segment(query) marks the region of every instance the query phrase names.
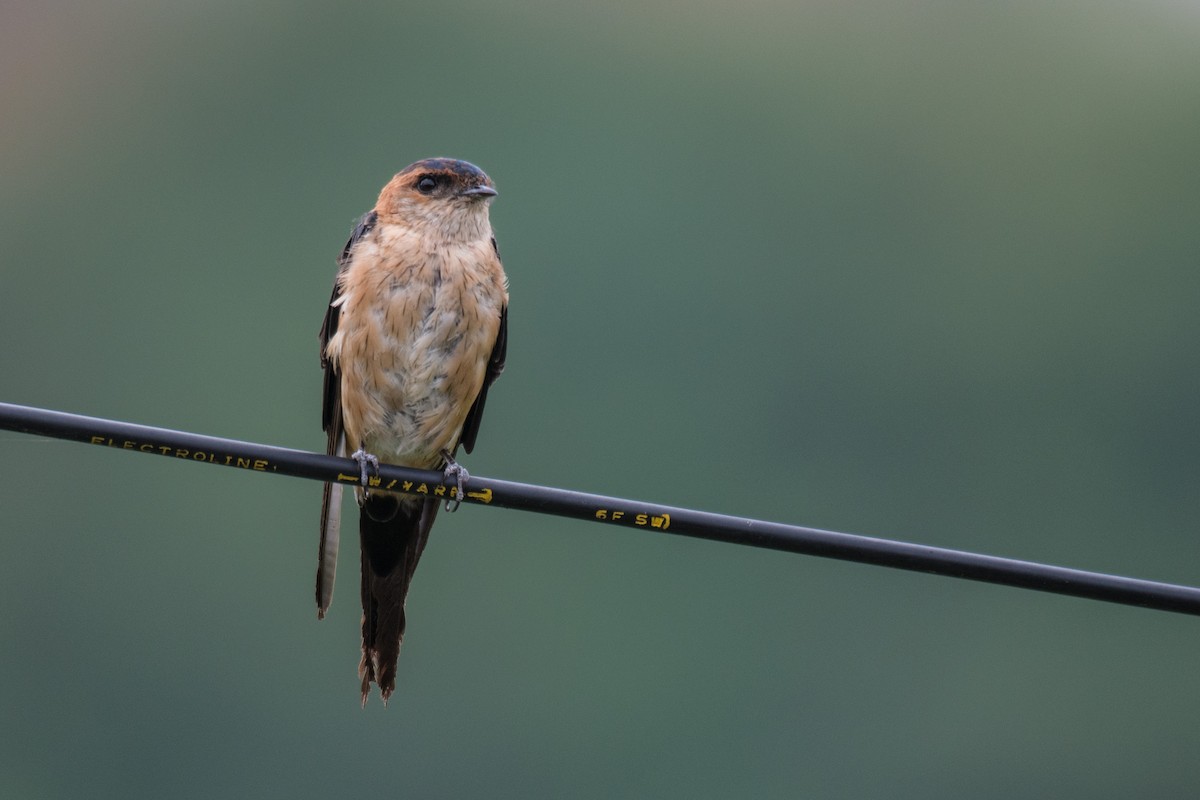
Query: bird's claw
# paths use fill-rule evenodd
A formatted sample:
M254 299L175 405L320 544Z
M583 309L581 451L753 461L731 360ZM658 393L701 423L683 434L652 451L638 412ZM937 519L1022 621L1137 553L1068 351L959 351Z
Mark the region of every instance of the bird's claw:
M350 458L357 462L360 468L360 475L361 483L364 488L369 485L368 470L368 464L372 472L378 477L379 459L374 455L366 452L361 448L350 455Z
M442 454L447 463L444 469L444 479L448 482L453 478L456 484L453 498L446 501L446 511L451 514L458 509L464 497L464 487L470 477L467 469L458 463L448 451L443 451Z

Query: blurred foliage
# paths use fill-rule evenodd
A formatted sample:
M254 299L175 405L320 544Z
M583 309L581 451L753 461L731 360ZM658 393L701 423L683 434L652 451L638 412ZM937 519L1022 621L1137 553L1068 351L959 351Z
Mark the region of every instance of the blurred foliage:
M705 2L169 3L64 0L0 8L1 400L298 447L320 449L316 332L341 243L389 175L420 156L451 155L480 163L501 189L493 214L512 287L509 369L492 394L472 472L1192 584L1200 583L1200 364L1200 15L1190 3ZM312 601L319 487L14 435L1 435L0 683L0 797L399 795L429 797L1179 797L1196 786L1198 636L1192 618L472 507L439 521L409 601L410 626L392 706L358 709L356 555L348 545L331 618L317 625Z

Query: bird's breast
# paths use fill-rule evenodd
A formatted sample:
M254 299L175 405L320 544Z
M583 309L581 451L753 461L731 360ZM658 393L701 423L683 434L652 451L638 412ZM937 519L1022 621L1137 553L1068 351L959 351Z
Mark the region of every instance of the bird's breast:
M480 390L506 298L503 274L489 241L429 248L418 238L385 231L356 250L343 276L339 327L327 351L341 372L343 418L350 448L363 447L386 461L428 469L441 463L440 452L456 446L467 414Z

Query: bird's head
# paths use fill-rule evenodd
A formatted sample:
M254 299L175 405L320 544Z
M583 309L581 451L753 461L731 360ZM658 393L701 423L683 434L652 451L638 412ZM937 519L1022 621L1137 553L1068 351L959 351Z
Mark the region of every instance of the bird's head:
M395 222L417 228L425 228L449 240L470 239L491 235L488 214L489 201L497 194L492 181L482 170L469 162L445 158L431 158L415 162L397 174L382 190L376 208L382 220Z

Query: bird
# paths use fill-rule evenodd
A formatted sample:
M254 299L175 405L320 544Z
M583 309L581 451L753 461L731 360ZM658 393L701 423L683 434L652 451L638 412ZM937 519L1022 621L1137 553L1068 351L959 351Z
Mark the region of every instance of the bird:
M339 257L332 295L319 332L321 365L324 371L322 421L330 455L353 458L360 467L360 482L354 489L359 508L362 620L362 654L359 671L364 708L374 682L385 705L395 689L398 657L406 626L405 599L441 499L384 491L370 475L381 462L414 468L443 470L457 507L470 474L454 459L460 447L471 454L477 439L488 390L504 369L507 344L508 285L489 217L489 205L497 193L493 181L478 167L461 159L431 158L417 161L397 173L383 188L373 209L360 217ZM318 618L324 618L332 599L339 539L342 483L326 483L322 503L316 594Z

